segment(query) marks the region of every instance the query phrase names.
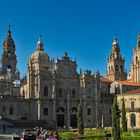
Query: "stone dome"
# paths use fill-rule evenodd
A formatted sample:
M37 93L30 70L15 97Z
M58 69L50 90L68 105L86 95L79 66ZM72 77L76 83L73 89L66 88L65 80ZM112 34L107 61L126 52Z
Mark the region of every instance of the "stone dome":
M35 52L31 55L30 59L33 60L38 60L42 62L49 62L50 60L48 55L44 50L43 45L43 43L40 36L38 43L37 44L37 48Z
M44 51L37 50L32 54L30 59L33 60L37 59L38 60L43 60L47 62L50 61L48 54Z

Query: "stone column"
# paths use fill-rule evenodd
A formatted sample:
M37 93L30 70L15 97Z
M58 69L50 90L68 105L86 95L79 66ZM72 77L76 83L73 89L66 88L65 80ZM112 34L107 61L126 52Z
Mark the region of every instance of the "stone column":
M139 114L140 113L136 112L136 128L139 128L140 121L139 120Z
M131 128L131 118L130 120L131 114L129 114L131 113L127 114L127 124L128 128Z
M96 115L96 125L97 129L99 126L99 119L98 116L99 118L98 113L98 108L99 110L98 105L98 98L95 99L95 103Z
M69 128L70 126L70 97L69 93L65 93L67 94L67 101L66 99L67 103L66 106L67 104L67 108L66 121L66 127Z
M53 100L53 111L52 116L53 114L52 119L53 119L52 122L53 120L53 124L54 126L52 127L56 128L56 121L57 123L56 116L56 100L55 87L55 83L54 81L53 86L52 98Z
M41 118L41 107L40 109L41 105L40 100L38 100L38 120L42 119Z

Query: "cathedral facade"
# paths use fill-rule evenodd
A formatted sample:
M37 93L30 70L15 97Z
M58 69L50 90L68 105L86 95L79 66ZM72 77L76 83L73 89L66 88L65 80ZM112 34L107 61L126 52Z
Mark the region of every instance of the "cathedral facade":
M111 126L111 109L112 99L109 88L112 81L100 76L99 72L92 74L90 70L86 70L85 72L80 71L80 73L77 72L77 64L75 60L71 59L66 51L62 57L55 60L50 60L49 56L45 50L43 44L42 40L40 35L35 51L29 58L27 63L28 67L27 74L24 78L20 79L20 74L18 70L16 65L17 63L15 50L16 50L15 44L11 34L10 25L8 31L8 32L3 44L3 51L1 61L2 67L0 71L0 102L1 118L10 122L14 125L21 125L24 121L24 125L27 122L32 125L35 124L39 124L43 122L44 127L53 127L57 128L61 127L70 128L77 128L77 107L81 98L83 102L83 111L84 127L96 127Z
M49 55L44 49L43 41L40 35L35 50L29 58L27 64L27 74L24 78L20 79L20 73L17 68L16 46L12 37L11 31L9 26L8 32L3 44L3 48L1 60L0 77L0 125L2 120L10 125L15 126L25 126L26 124L29 126L42 125L43 127L60 128L77 128L77 109L80 99L83 103L83 113L84 127L111 127L111 109L114 96L118 95L118 103L121 111L121 101L124 96L126 103L129 107L129 103L127 103L131 98L127 99L128 95L133 97L133 93L140 88L140 82L139 84L140 76L139 63L140 53L140 36L138 37L138 41L137 46L134 51L129 77L127 80L127 73L125 69L125 59L122 57L119 44L118 44L116 36L114 38L109 56L107 62L107 67L106 78L100 75L99 71L93 74L88 70L77 72L77 62L71 59L67 52L64 52L64 55L60 58L55 59L50 59ZM129 122L129 128L131 125L131 119L129 113L127 115ZM137 108L136 111L140 111ZM140 122L140 120L136 121Z

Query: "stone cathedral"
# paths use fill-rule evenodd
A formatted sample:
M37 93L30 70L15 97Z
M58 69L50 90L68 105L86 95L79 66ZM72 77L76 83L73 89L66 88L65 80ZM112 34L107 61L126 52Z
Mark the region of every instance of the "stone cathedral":
M122 92L135 89L140 88L140 84L138 82L140 81L139 76L140 73L139 68L139 57L140 36L138 43L138 48L134 50L133 62L132 62L130 75L127 81L127 74L124 65L125 61L121 54L119 46L115 35L110 54L108 60L106 78L100 75L99 71L93 74L90 70L80 71L80 73L77 72L77 62L71 59L67 52L64 52L64 54L61 58L53 59L51 60L48 53L44 49L43 43L41 35L35 47L34 45L35 50L29 58L27 64L27 74L24 78L20 79L20 73L17 67L16 50L16 46L14 41L12 37L10 26L9 26L7 34L2 47L3 51L2 52L0 74L0 119L1 117L0 126L2 121L7 124L13 126L32 126L39 125L44 127L57 128L77 128L77 107L81 98L83 102L83 111L84 127L111 127L111 111L113 96L117 94L121 94ZM122 82L127 84L123 87ZM132 82L130 86L130 78Z

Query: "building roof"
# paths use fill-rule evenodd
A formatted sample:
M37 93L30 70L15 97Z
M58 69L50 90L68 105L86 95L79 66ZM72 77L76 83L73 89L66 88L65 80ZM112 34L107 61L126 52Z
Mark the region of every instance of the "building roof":
M116 81L119 83L125 86L131 86L140 87L140 83L130 82L129 80L125 80L123 81Z
M114 82L102 76L100 76L100 81L106 83L111 83Z
M118 95L118 96L131 95L136 94L140 94L140 87L139 89L128 91L124 93Z

